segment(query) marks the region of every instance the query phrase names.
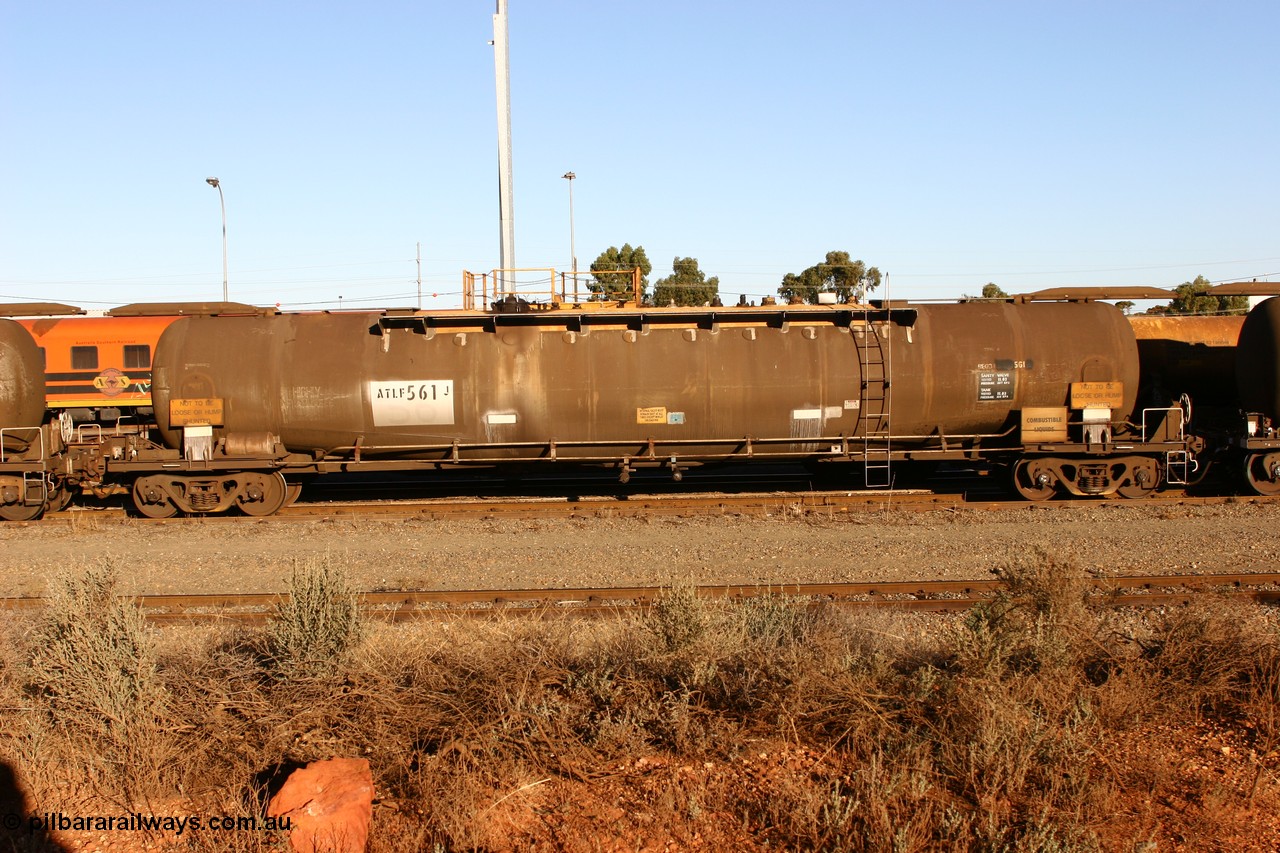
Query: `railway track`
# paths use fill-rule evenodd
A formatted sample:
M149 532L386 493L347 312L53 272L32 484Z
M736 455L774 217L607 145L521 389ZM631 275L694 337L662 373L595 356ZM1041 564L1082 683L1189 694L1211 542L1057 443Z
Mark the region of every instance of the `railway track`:
M358 595L362 612L372 618L393 622L430 618L533 616L595 617L647 610L663 597L665 590L659 586L585 589L420 591L369 592ZM962 611L991 598L1006 586L1001 580L868 583L701 586L694 591L705 599L737 600L770 595L783 597L798 606L828 606L938 612ZM1280 604L1280 573L1126 576L1091 581L1094 593L1112 605L1145 607L1184 604L1197 595L1212 594L1269 604ZM151 622L158 624L210 622L263 623L270 619L287 594L264 593L260 594L159 595L130 597ZM2 598L0 610L28 610L42 607L44 598Z
M873 491L828 490L791 492L643 494L623 496L520 497L456 497L387 501L322 501L297 503L268 518L227 514L159 519L133 518L139 524L190 524L287 523L328 518L446 519L539 518L610 518L652 516L820 514L835 515L893 511L977 510L982 511L1018 510L1028 512L1067 511L1108 506L1130 507L1205 506L1236 503L1259 504L1280 500L1280 496L1195 496L1175 491L1141 499L1082 499L1039 502L932 492L923 490ZM35 522L10 522L8 526L74 524L92 517L126 518L124 508L72 509L49 514Z

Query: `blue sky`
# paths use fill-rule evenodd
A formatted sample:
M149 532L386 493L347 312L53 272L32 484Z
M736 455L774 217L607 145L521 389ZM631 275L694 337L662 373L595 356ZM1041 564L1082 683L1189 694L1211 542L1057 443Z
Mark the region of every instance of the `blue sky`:
M894 298L954 298L994 281L1010 293L1071 284L1172 286L1191 279L1280 278L1280 77L1273 65L1280 4L1272 2L666 2L510 2L516 263L568 270L570 247L567 170L574 171L575 246L582 269L609 245L643 244L659 278L677 257L694 256L729 300L775 293L781 278L842 249L888 273ZM422 243L425 307L456 307L462 270L487 271L499 264L492 0L393 2L0 2L0 301L58 300L94 309L132 301L217 300L222 284L221 213L207 176L219 176L226 196L231 299L297 308L416 304L415 244Z

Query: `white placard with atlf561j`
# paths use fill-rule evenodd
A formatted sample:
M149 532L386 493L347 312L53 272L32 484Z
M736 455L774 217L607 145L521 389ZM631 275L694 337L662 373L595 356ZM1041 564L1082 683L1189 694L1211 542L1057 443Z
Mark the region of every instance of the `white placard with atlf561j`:
M381 382L368 382L368 392L375 426L449 425L455 424L453 380L405 380L401 381Z

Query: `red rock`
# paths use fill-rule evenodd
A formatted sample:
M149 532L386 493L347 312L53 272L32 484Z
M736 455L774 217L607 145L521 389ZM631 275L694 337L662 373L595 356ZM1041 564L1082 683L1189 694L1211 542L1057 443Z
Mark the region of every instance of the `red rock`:
M296 853L362 853L366 845L372 813L373 783L367 759L340 759L314 762L291 774L279 791L269 802L267 812L269 817L288 817L290 824L289 842Z

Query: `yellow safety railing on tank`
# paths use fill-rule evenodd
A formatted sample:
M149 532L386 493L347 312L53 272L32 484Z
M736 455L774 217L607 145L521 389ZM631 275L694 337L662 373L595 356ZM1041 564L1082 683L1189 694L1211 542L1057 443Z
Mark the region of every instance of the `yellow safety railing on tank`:
M554 268L529 268L495 269L487 273L463 272L463 310L485 310L492 303L510 297L537 303L556 305L568 303L579 306L585 302L607 302L628 301L638 305L641 301L641 270L637 267L632 269L596 271L580 273L557 273ZM627 277L628 298L619 300L617 291L606 291L600 283L602 276Z

